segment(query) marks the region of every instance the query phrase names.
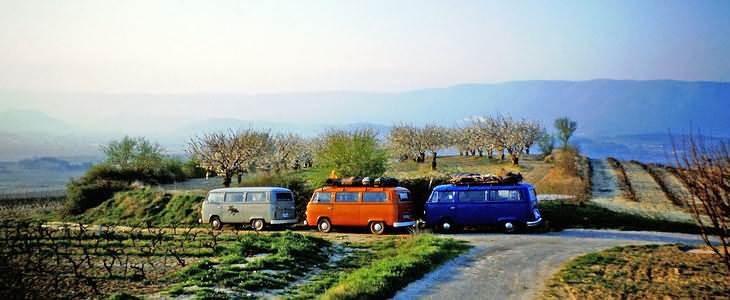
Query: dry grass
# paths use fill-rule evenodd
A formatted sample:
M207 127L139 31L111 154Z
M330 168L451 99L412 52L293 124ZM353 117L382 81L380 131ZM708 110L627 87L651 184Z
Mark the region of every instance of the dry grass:
M619 247L596 253L589 254L575 259L549 281L548 288L542 297L549 299L665 299L676 298L709 299L727 299L730 294L730 281L725 273L725 268L713 255L689 252L681 245L647 245Z
M535 185L539 192L545 194L554 194L573 195L580 201L586 201L590 196L590 166L587 159L586 159L573 150L557 150L544 160L550 163L543 164L546 172L540 176L535 176Z

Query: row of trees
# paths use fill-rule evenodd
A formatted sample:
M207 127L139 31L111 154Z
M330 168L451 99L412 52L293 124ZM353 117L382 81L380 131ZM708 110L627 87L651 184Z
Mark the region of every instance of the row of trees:
M223 177L224 186L230 186L233 177L237 176L240 183L242 174L257 170L275 171L313 167L316 161L318 169L334 169L346 176L376 175L384 173L387 156L386 149L402 160L410 159L423 164L430 155L432 169L436 170L438 152L454 147L462 155L477 155L492 158L497 152L503 161L508 153L513 164L518 165L523 154L529 154L532 146L548 137L551 144L553 139L537 121L517 120L505 115L473 117L463 126L449 128L431 124L421 127L403 123L392 127L385 144L379 141L376 132L370 129L358 130L331 130L313 139L306 139L294 134L273 135L267 131L251 129L213 133L193 138L189 143L188 152L202 169ZM566 118L568 127L573 126L571 130L564 131L559 127L558 132L570 132L559 135L566 145L575 128L575 123Z
M505 159L505 153L509 154L513 164L518 165L522 154L529 154L530 149L542 136L546 135L546 131L538 122L525 120L516 120L509 116L500 115L471 118L465 125L451 128L434 125L427 125L422 128L407 124L400 124L393 127L388 138L388 144L392 151L398 154L401 160L412 159L420 163L424 162L427 153L431 155L431 166L433 170L437 168L438 151L452 147L457 149L461 155L477 155L482 156L486 153L487 157L492 158L495 152L499 154L501 159Z
M309 141L295 134L285 134L273 135L267 131L261 131L253 129L212 133L191 139L188 145L188 151L194 160L198 162L200 167L207 171L223 177L225 187L230 186L233 177L237 176L240 184L242 174L258 169L273 170L299 169L303 167L311 167L313 163L313 157L317 143Z

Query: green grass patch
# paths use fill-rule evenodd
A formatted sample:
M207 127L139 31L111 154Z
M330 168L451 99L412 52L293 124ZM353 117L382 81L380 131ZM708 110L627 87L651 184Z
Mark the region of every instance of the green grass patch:
M579 203L560 201L545 201L539 203L539 208L543 218L547 223L547 230L560 230L568 228L616 229L621 230L654 231L689 233L695 234L700 232L700 228L694 224L657 219L633 214L612 211L591 203Z
M287 231L283 233L274 233L269 235L247 234L240 236L238 240L227 246L220 257L202 260L181 270L169 277L169 281L176 283L168 290L168 294L175 296L185 295L189 293L195 293L196 297L202 298L211 297L215 298L225 296L225 293L221 294L219 289L224 289L233 293L245 295L252 292L281 289L285 288L292 282L304 275L314 267L327 262L331 245L328 241L318 238L295 233ZM201 288L218 289L213 293Z
M130 225L144 225L148 224L156 226L184 225L188 226L197 224L204 195L186 192L182 193L167 193L147 188L142 188L116 193L112 198L78 216L68 217L67 221L95 224Z
M404 241L395 247L384 247L378 251L379 257L370 264L354 271L343 278L334 286L328 289L320 298L324 299L380 299L392 297L396 292L411 282L420 278L426 273L448 260L466 251L470 247L464 242L451 239L439 238L429 235L420 235Z

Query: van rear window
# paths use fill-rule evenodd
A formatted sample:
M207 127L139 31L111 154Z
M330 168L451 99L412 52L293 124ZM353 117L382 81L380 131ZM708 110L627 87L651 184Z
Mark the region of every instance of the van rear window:
M384 192L366 192L364 193L363 194L363 202L386 202L387 200L387 194Z
M264 192L249 192L247 193L246 194L246 202L262 202L266 201L266 197Z
M292 195L291 193L287 193L283 192L281 193L276 193L276 199L279 201L292 201L293 199Z
M410 197L410 193L408 192L399 192L400 203L401 202L407 202L411 201Z
M521 199L520 192L516 190L493 190L491 191L490 192L490 196L489 200L492 201L520 201Z

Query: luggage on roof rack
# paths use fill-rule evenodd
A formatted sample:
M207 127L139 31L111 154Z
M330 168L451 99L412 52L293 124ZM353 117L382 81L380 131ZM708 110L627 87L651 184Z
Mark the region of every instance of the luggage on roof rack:
M330 178L326 180L326 185L331 186L359 186L370 187L368 186L377 187L394 187L398 186L399 182L396 178L386 177L379 177L374 179L374 180L369 177L362 178L360 177L348 177L344 178Z
M465 173L458 173L453 175L449 181L451 184L458 185L512 185L519 184L523 180L523 176L519 173L508 172L505 176L499 176L491 174Z

